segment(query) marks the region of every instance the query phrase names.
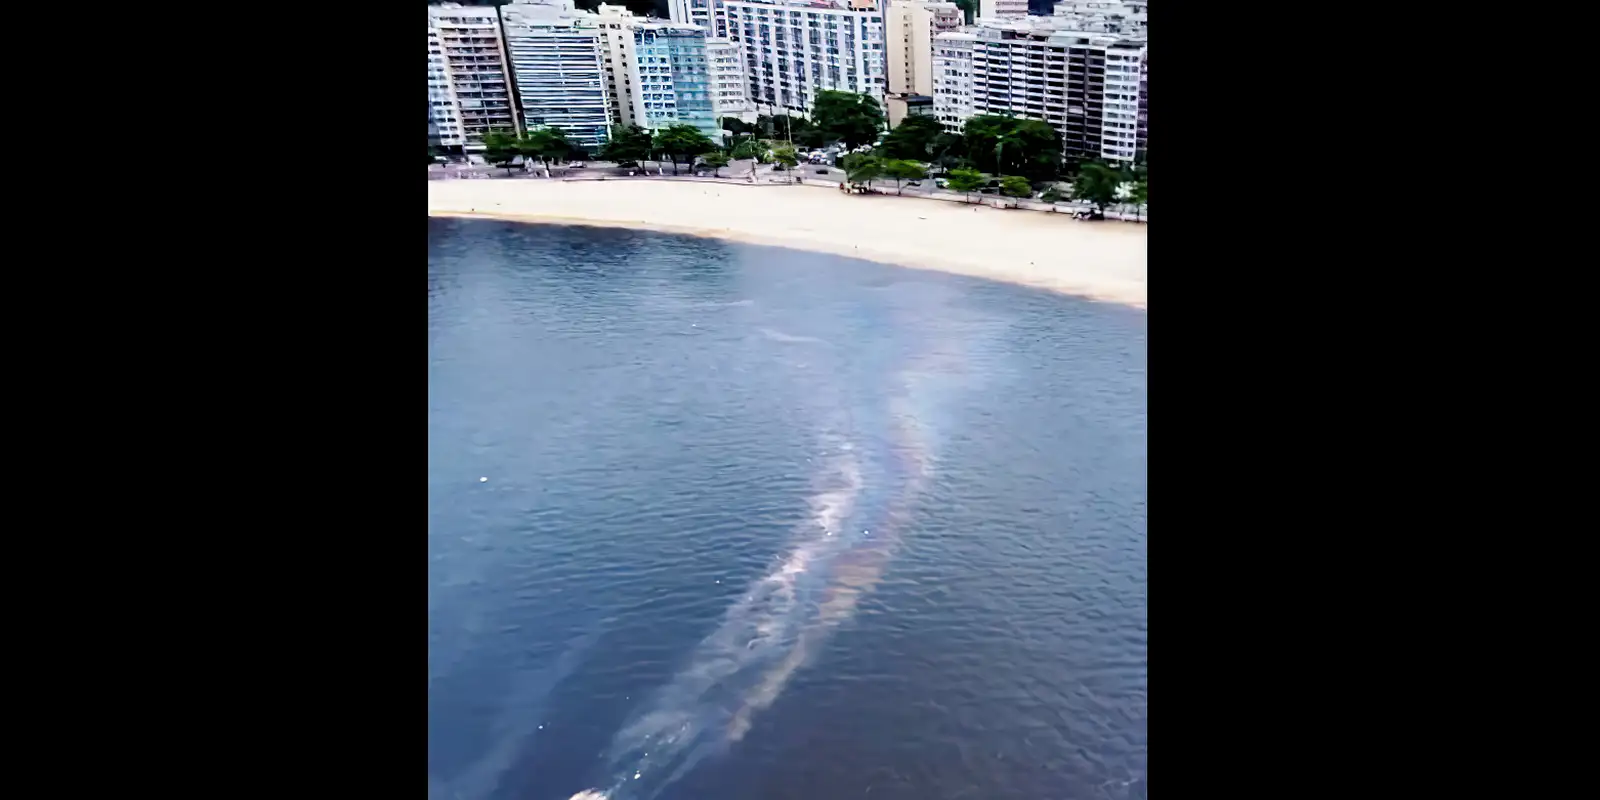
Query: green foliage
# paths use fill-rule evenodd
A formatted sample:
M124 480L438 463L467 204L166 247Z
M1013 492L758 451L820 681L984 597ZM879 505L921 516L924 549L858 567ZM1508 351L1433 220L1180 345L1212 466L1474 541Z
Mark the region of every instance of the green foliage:
M753 126L735 117L722 117L720 120L720 125L723 129L736 136L742 134L747 134L753 132Z
M883 143L882 148L889 158L928 161L933 154L933 143L944 134L943 127L936 118L914 114L903 120L899 126L890 131Z
M985 114L972 117L965 124L966 155L981 169L996 174L1018 174L1037 179L1052 178L1058 170L1061 151L1060 140L1054 129L1044 122L1001 115Z
M974 169L968 168L956 168L949 173L948 188L952 190L969 196L973 192L983 187L987 181L983 174Z
M674 174L677 174L677 164L681 158L691 158L696 154L716 150L716 145L696 127L683 123L674 123L659 131L655 137L655 144L658 150L667 155L672 162Z
M528 132L518 143L518 149L525 159L536 158L548 168L549 161L565 158L575 148L560 128L548 126Z
M1062 195L1056 187L1052 185L1041 194L1041 200L1050 203L1056 203L1063 199Z
M512 167L512 162L519 153L519 141L514 133L501 131L490 131L484 135L482 140L485 147L485 158L489 163L506 168L509 172Z
M881 108L875 99L867 95L838 91L825 90L818 92L813 102L812 115L813 125L820 131L827 141L842 141L851 148L873 143L884 124L884 116Z
M965 23L970 25L974 23L976 15L979 9L979 4L978 0L955 0L956 5L962 10L965 16Z
M1000 192L1005 195L1016 198L1024 198L1032 196L1032 188L1027 179L1021 176L1006 176L1001 179Z
M930 143L929 149L932 156L932 162L944 172L959 166L963 166L967 145L964 137L958 133L942 132Z
M927 177L927 173L920 163L912 160L898 159L889 159L881 162L881 168L883 175L896 181L897 194L899 194L902 181L909 180L919 180Z
M745 139L734 146L731 152L731 158L739 160L757 158L762 145L751 139Z
M798 165L799 161L796 151L793 147L785 146L780 146L773 149L772 154L772 161L787 171Z
M850 182L864 185L885 175L884 164L879 158L865 154L855 154L854 157L848 159L847 176Z
M614 128L611 137L599 150L599 159L620 163L627 162L640 162L648 160L653 150L653 136L650 131L637 125L630 125L625 128Z
M1129 201L1135 204L1136 220L1142 213L1141 207L1148 203L1147 184L1147 175L1142 165L1135 170L1135 179L1129 194Z
M1074 197L1090 202L1099 210L1103 211L1105 207L1113 203L1122 177L1119 172L1102 163L1093 162L1082 165L1074 182L1072 190Z
M714 174L720 177L720 169L729 165L730 159L727 154L720 152L711 152L703 155L702 157L704 165L713 168Z

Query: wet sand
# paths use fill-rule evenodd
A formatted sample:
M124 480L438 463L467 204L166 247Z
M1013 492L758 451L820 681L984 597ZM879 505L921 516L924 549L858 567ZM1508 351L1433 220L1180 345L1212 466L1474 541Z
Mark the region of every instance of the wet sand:
M1071 219L1070 215L988 207L906 197L846 195L828 187L635 180L584 181L514 180L444 180L428 182L429 214L565 224L637 228L826 252L915 268L930 269L1014 283L1143 308L1147 307L1147 225L1110 221L1090 223Z

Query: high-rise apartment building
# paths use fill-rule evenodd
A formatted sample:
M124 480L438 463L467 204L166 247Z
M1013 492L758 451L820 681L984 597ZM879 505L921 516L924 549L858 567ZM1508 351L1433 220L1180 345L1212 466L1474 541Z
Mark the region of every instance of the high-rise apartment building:
M677 123L693 125L714 142L720 141L721 127L714 110L706 31L700 26L650 20L634 27L634 56L631 78L633 115L637 124L650 129L658 129Z
M710 75L714 113L719 120L723 117L735 117L752 123L756 117L754 105L749 100L749 88L745 73L743 50L739 45L726 38L713 37L706 40L706 49Z
M722 0L728 38L742 46L751 101L765 113L808 114L819 90L835 90L866 94L883 103L887 87L883 13L874 0Z
M1023 17L1028 15L1028 0L979 0L979 4L977 16L978 19L993 19Z
M958 30L963 24L963 16L959 6L949 2L922 2L918 0L891 0L886 12L887 91L891 94L933 95L932 38L941 33Z
M560 128L574 144L591 149L608 140L611 122L610 86L604 68L600 30L580 25L582 21L571 0L519 0L500 8L501 21L523 123L529 131L545 125Z
M601 3L594 14L581 18L580 26L592 26L600 35L601 59L609 89L610 118L614 126L640 124L634 117L632 99L635 84L633 80L635 29L646 20L635 15L625 7Z
M668 14L670 19L675 22L698 25L705 29L710 37L726 37L726 18L723 8L723 0L668 0Z
M916 0L890 0L885 16L887 83L886 108L889 128L897 127L904 117L921 109L932 115L933 98L932 37L940 33L957 30L964 23L964 17L959 7L953 3Z
M933 80L934 115L949 131L962 132L966 118L973 116L973 48L978 36L968 31L943 32L933 38L931 60Z
M1025 24L987 24L976 27L972 61L972 113L1005 113L1046 121L1061 135L1064 155L1070 158L1133 162L1142 147L1140 122L1141 100L1145 92L1143 64L1147 49L1146 41L1090 32L1053 30Z
M441 145L482 151L482 135L492 130L516 132L521 129L512 100L507 60L502 41L499 17L493 7L463 7L456 4L429 5L429 87L430 117L438 128Z

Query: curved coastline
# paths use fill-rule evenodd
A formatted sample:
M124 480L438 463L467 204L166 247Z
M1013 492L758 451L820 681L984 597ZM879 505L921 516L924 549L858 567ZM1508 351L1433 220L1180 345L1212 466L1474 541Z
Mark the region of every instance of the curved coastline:
M538 223L638 229L821 252L911 268L933 270L1024 285L1070 295L1147 309L1146 227L1141 225L1078 222L1063 214L997 209L927 199L844 195L824 187L649 180L575 181L515 180L429 181L429 215Z

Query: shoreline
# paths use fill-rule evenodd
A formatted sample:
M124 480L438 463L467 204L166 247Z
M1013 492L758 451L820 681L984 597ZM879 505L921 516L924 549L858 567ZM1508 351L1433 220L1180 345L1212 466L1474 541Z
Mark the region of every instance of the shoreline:
M1146 226L1076 221L1064 215L889 196L844 195L829 187L692 182L564 181L429 181L429 216L646 230L825 253L915 269L925 269L1010 283L1146 310ZM704 220L723 222L722 226L705 226Z

